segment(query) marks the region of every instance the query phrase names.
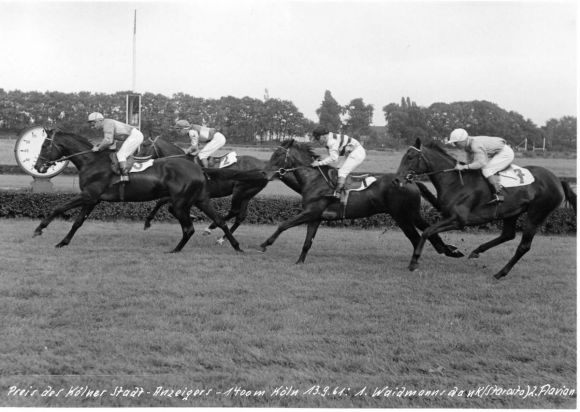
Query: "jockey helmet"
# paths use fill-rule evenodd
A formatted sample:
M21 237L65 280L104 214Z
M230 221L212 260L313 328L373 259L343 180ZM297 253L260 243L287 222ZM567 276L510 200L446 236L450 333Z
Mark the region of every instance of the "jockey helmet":
M88 117L88 122L90 123L105 119L104 118L104 117L101 113L95 112L91 113L90 113Z
M312 134L313 138L317 140L322 136L328 134L329 132L326 127L321 126L317 126L313 131Z
M186 129L191 127L190 123L186 120L177 120L175 124L174 129Z
M461 128L459 128L452 131L446 143L450 144L467 140L468 136L468 135L467 131Z

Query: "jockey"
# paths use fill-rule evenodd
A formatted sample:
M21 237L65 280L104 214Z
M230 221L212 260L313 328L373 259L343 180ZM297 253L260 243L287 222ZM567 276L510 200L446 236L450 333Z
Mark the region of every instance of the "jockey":
M481 169L483 176L488 180L492 194L492 199L488 204L500 203L504 201L504 197L501 193L502 187L499 181L499 176L494 175L498 172L506 168L513 162L515 155L511 148L504 139L498 137L482 136L469 136L466 130L462 129L455 129L451 133L449 138L445 144L453 144L457 147L462 149L467 153L468 164L456 164L455 169L459 170L474 169Z
M315 167L329 164L338 160L339 156L347 157L343 164L338 170L338 182L334 193L334 197L340 198L340 195L344 188L347 176L357 167L363 162L366 156L366 152L361 144L355 139L342 134L330 133L325 127L317 126L312 133L313 138L323 145L328 149L329 154L325 159L315 161L310 165Z
M214 128L210 128L194 124L192 125L186 120L178 120L175 124L174 129L176 129L180 135L188 134L191 141L191 147L185 152L189 154L197 154L203 168L208 168L208 157L225 145L226 141L225 136ZM200 151L198 147L199 142L205 142L205 145Z
M112 146L117 141L123 142L116 155L119 162L119 167L123 180L128 180L128 175L127 158L132 155L142 143L144 138L142 133L136 127L111 119L105 118L101 113L93 112L88 117L88 122L93 128L103 130L104 138L100 144L93 147L92 152L102 151Z

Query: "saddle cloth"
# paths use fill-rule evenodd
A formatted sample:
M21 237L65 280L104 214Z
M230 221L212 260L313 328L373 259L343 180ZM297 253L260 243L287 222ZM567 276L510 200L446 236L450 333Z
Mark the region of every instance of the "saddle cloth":
M144 160L131 156L127 159L127 163L130 168L130 173L134 173L141 172L147 169L153 165L154 160L150 159ZM110 154L111 164L112 169L115 174L120 175L120 170L119 163L115 152Z
M514 187L528 185L534 182L535 180L533 176L529 170L515 165L510 165L509 167L497 173L499 177L500 183L503 187Z
M134 173L141 172L147 169L153 165L154 160L152 159L142 162L137 162L137 161L133 163L131 169L130 168L130 173Z
M214 168L224 168L236 163L237 161L237 155L235 151L232 151L222 156L210 157L208 159L208 163L209 167Z
M363 176L352 176L354 177L349 176L345 184L345 191L349 192L354 191L360 191L364 190L377 180L377 178L369 175Z

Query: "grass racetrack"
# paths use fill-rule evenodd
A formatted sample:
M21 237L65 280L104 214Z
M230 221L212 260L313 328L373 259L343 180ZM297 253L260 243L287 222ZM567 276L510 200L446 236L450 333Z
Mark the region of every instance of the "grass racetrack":
M453 259L439 255L427 244L418 272L407 271L412 246L400 231L388 231L321 228L304 265L295 265L305 236L305 227L287 230L264 255L254 248L272 233L276 226L243 225L235 234L246 254L236 254L230 246L215 247L214 237L201 236L201 225L181 254L166 254L182 236L178 224L158 224L143 232L141 223L87 221L66 249L54 249L72 224L56 219L41 237L31 238L38 220L1 220L0 239L2 270L0 310L3 327L0 360L0 406L195 406L425 408L576 408L576 236L536 236L531 250L502 282L491 279L512 255L520 238L485 253L479 260ZM442 237L466 253L497 234L450 232Z

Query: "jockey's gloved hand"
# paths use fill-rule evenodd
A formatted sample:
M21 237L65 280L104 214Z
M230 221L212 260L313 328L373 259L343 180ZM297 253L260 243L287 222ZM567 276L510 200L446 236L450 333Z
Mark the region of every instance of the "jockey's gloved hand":
M317 167L321 165L319 161L315 161L311 163L312 168L313 167Z
M95 146L92 148L92 152L96 152L100 151L100 150L99 146Z
M467 170L469 169L468 165L460 163L457 163L454 168L457 170Z

